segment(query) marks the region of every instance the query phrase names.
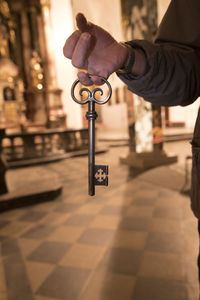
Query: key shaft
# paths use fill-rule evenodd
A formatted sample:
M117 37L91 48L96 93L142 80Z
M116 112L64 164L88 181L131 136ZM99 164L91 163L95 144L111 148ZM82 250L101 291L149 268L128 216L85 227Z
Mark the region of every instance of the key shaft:
M95 193L94 174L95 158L95 121L98 116L95 110L95 102L91 101L88 104L88 112L86 113L86 117L88 121L88 166L88 192L90 196L93 196Z

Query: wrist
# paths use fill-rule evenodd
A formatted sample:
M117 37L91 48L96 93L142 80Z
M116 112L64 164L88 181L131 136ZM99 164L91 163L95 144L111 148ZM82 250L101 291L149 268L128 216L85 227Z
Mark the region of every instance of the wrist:
M146 57L144 53L139 47L131 46L130 44L126 43L120 43L121 47L127 48L126 49L126 50L122 60L121 66L117 72L118 73L123 75L124 74L130 74L134 76L139 76L144 75L147 70L148 66L148 63ZM130 61L130 55L134 55L134 62L132 59L130 64ZM129 61L129 67L123 67L128 64ZM132 68L131 66L132 63ZM128 72L127 70L128 68Z
M123 55L122 64L118 71L116 72L123 74L128 74L132 73L133 68L135 61L135 52L132 46L126 43L120 42L120 45L124 48Z

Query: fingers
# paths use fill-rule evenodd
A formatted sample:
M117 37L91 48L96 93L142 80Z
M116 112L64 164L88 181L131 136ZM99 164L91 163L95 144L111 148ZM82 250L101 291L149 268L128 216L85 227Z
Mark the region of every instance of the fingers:
M103 85L104 83L101 78L102 77L96 76L94 76L94 75L90 77L92 82L94 83L92 84L99 85Z
M72 60L72 63L74 67L79 68L83 68L86 66L87 58L87 52L90 45L90 39L91 37L89 33L85 32L81 34L81 32L80 31L76 31L67 39L63 48L63 52L64 56Z
M76 17L76 21L78 29L82 32L84 32L89 31L90 27L89 23L88 23L86 18L85 17L82 13L78 13Z
M80 81L84 86L88 86L93 85L93 82L89 76L89 74L84 72L79 72L78 74L78 78Z
M89 33L85 32L83 33L82 33L76 44L72 57L72 63L74 67L79 68L86 68L87 62L87 57L88 51L90 44L90 39L91 37Z
M63 52L64 56L70 59L71 59L75 48L78 41L81 35L81 32L77 30L78 31L76 31L67 39L63 48Z
M79 72L78 75L78 77L82 85L83 84L85 86L90 86L94 84L97 85L103 85L104 83L101 78L101 77L88 74L88 73L83 72Z

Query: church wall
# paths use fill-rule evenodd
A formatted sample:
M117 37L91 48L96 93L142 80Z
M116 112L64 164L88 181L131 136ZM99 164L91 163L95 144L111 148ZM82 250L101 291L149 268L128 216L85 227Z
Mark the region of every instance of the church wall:
M158 16L158 23L159 25L161 21L163 16L167 9L170 3L170 0L157 0Z
M106 30L110 32L117 41L124 41L122 30L121 21L121 4L120 0L109 0L111 1L103 0L93 0L91 3L91 0L72 0L72 8L74 19L75 21L75 17L78 12L82 12L86 16L89 21L94 23L102 27ZM126 129L126 131L128 127L127 118L127 108L123 101L121 96L120 103L116 104L114 102L111 106L108 104L101 106L101 108L96 108L101 110L101 120L104 126L108 129ZM114 95L116 90L120 89L122 93L123 85L124 85L118 78L115 73L109 77L109 82L111 83ZM115 99L112 100L115 102Z
M59 0L59 2L56 0L51 0L51 15L52 19L53 41L55 61L57 80L58 85L63 91L62 95L62 99L64 110L67 116L67 128L82 128L82 121L81 110L80 105L78 105L72 101L71 96L71 86L73 82L76 78L77 71L73 68L70 61L64 57L63 52L63 48L66 38L71 34L74 29L74 23L72 14L71 1L69 0Z
M52 24L54 36L53 37L54 42L55 60L58 85L63 91L62 100L67 117L67 127L81 128L83 124L82 120L83 116L81 112L81 107L71 100L70 91L72 83L76 78L77 70L72 66L70 61L64 58L62 51L63 46L66 39L76 27L75 22L75 17L78 12L81 12L85 14L89 21L93 22L101 26L107 30L119 41L124 40L122 31L121 20L121 7L120 0L113 0L109 1L105 0L95 0L91 2L90 0L59 0L59 6L57 0L51 0L52 12ZM122 103L115 104L111 106L107 105L101 107L101 119L106 128L127 129L127 117L126 106L121 100ZM191 118L190 116L197 113L198 101L191 106L186 108L178 107L169 108L171 122L186 121L186 127L193 128L195 118ZM171 0L157 0L158 10L158 24L159 24ZM112 86L113 90L123 87L123 84L114 73L109 79Z

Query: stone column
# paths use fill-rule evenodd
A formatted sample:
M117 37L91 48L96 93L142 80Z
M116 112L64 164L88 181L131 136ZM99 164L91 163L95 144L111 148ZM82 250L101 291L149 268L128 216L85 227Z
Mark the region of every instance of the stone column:
M44 40L45 46L45 55L46 55L45 59L46 79L46 85L48 89L51 89L57 87L55 70L54 59L54 48L52 36L52 29L50 11L50 0L40 0L42 16L43 24L44 36L45 42Z
M21 28L22 40L23 58L25 72L27 84L27 87L28 89L32 87L32 82L30 74L30 67L28 62L30 61L31 57L31 46L30 33L28 19L27 14L25 9L22 9L21 14Z
M57 112L58 110L60 115L62 110L63 116L61 116L62 120L62 126L65 126L65 120L63 124L64 117L63 106L62 107L61 96L62 90L57 87L56 73L55 69L54 54L54 47L53 43L54 39L52 38L53 34L51 20L51 13L50 0L40 0L41 12L42 16L41 21L43 28L43 33L42 35L44 39L43 44L45 57L43 57L44 64L45 80L46 95L48 114L48 126L51 127L57 126L57 124L52 125L56 117Z
M135 145L135 152L131 151L130 152L127 158L121 159L121 161L131 166L142 170L176 161L176 157L167 157L163 151L162 125L161 118L161 107L156 105L152 105L136 95L134 95L134 107L135 123L133 127L134 133L131 137L135 137L135 143L132 140L131 143ZM157 0L121 0L122 8L122 15L124 34L126 40L141 39L145 39L151 41L153 41L157 28Z

